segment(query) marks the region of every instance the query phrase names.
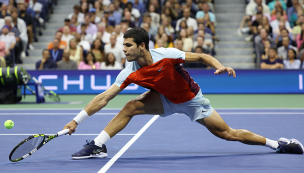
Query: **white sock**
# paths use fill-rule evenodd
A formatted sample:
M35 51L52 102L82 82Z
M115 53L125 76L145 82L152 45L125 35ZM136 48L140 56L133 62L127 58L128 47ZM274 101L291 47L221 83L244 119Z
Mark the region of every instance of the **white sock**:
M106 143L110 138L110 137L106 131L105 133L104 129L94 140L95 144L96 145L100 147L102 147L102 145Z
M276 150L278 146L279 146L278 141L271 140L267 138L266 137L266 142L265 146L266 146L274 150Z

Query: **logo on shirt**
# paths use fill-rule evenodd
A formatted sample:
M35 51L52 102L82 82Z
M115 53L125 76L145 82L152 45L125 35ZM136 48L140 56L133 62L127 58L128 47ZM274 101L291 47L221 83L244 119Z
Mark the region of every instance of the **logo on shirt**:
M159 69L158 70L159 73L163 68L163 67Z

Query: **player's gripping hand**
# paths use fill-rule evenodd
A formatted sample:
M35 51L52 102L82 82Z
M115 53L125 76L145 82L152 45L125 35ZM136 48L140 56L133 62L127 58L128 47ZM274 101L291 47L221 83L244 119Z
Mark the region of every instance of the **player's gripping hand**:
M77 123L73 120L71 121L67 124L65 125L63 129L69 129L69 135L70 135L75 132L77 127Z
M235 73L234 69L233 69L229 67L222 67L218 69L213 73L215 74L219 74L219 75L227 72L228 73L228 77L229 76L233 75L231 76L236 77L236 73Z

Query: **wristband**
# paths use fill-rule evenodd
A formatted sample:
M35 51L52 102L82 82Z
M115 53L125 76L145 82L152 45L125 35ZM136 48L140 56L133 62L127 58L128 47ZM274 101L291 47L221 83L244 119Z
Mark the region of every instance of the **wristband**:
M78 124L79 124L83 121L89 117L89 116L85 110L82 110L73 120Z

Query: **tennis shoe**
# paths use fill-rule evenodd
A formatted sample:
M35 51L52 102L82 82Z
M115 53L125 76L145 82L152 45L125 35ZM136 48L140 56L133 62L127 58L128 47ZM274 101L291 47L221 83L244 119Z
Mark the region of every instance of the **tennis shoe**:
M279 145L277 149L276 148L276 152L281 153L288 153L299 154L303 154L303 150L304 150L303 146L298 140L294 139L292 139L280 138L278 141Z
M87 139L86 141L86 145L85 143L84 148L77 152L73 154L72 155L72 159L80 159L97 158L104 158L108 156L107 154L107 150L105 144L104 146L104 143L102 147L96 146L94 140L88 141Z

